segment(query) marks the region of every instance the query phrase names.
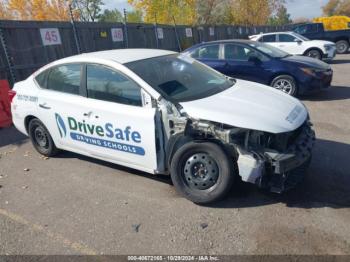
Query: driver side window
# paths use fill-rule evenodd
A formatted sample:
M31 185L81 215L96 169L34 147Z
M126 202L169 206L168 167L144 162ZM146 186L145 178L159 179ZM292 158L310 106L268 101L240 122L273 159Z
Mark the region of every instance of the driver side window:
M86 70L87 78L87 97L95 99L123 104L137 106L142 106L141 91L140 87L133 81L128 78L124 75L116 71L101 65L89 64L91 65L87 65L87 72Z
M266 60L264 56L252 49L244 46L232 44L225 44L224 51L224 58L230 60L245 61L249 61L250 57L256 57L262 61Z

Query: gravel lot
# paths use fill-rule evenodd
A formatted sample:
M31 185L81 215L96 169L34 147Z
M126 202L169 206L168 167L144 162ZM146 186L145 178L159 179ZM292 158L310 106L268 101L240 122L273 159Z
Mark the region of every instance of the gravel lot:
M317 140L312 163L305 183L297 189L282 196L270 194L257 189L251 185L241 183L233 189L228 198L210 207L198 206L177 195L168 177L156 177L101 161L66 152L54 158L46 159L36 153L27 138L18 133L14 128L0 129L0 254L274 254L350 254L350 55L338 55L332 66L335 72L332 89L302 99L309 109L316 130Z

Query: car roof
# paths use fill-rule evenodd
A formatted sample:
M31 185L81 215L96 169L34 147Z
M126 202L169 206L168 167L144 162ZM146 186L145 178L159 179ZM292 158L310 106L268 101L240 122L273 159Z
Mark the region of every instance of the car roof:
M296 33L292 31L283 31L281 32L276 32L264 33L256 35L257 36L264 35L279 34L286 33L288 34L292 33Z
M200 44L216 43L234 43L232 42L237 43L256 43L255 41L243 39L227 39L223 40L217 40L213 41L203 42Z
M175 54L176 52L171 51L167 50L153 49L134 49L117 49L87 53L76 55L61 59L61 62L67 62L65 63L75 62L81 58L94 60L95 59L100 59L112 61L122 64L139 60L147 59L149 58L162 56L166 55Z

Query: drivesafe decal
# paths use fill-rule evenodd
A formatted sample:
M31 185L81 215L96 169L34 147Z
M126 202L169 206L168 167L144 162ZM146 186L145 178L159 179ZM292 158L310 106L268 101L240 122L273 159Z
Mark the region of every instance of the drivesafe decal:
M131 127L127 126L124 128L117 128L111 123L106 123L103 125L99 125L87 123L85 120L81 121L77 121L74 117L67 117L67 121L68 125L66 126L65 122L61 116L57 113L55 113L55 118L56 122L61 138L66 137L67 131L67 126L70 133L70 138L76 141L93 145L107 148L139 155L145 155L145 151L142 147L134 145L128 144L127 142L137 143L141 143L141 134L137 131L133 131ZM111 140L104 139L109 137Z

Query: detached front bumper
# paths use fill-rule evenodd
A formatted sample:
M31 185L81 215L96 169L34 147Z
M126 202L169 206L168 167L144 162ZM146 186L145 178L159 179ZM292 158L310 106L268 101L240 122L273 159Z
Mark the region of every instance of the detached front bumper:
M273 192L280 193L294 187L303 180L311 159L313 146L315 139L315 132L312 130L310 122L306 121L303 125L296 130L290 133L290 138L291 140L286 150L282 152L279 152L275 150L265 149L263 152L250 154L245 151L245 153L241 152L240 153L237 163L242 180L257 184L259 187L266 188Z

